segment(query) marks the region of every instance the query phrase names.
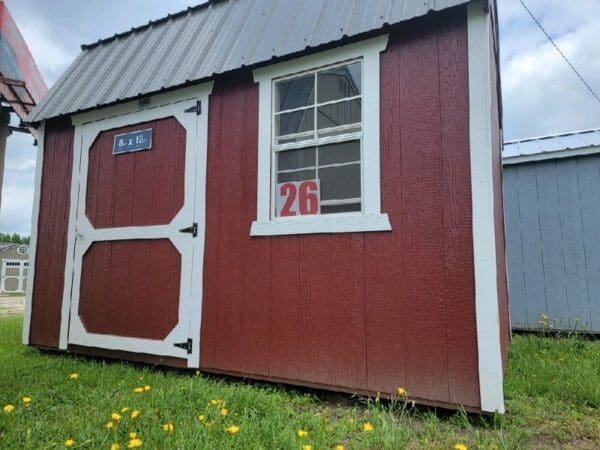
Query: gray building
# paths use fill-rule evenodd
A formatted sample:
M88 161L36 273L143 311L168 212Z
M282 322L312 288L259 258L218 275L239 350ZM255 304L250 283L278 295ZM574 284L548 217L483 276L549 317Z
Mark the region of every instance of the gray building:
M562 330L579 330L600 333L600 129L596 129L553 136L534 138L506 143L503 150L504 172L504 202L511 327L515 329L533 329L549 327Z
M29 269L29 246L25 244L7 243L0 243L0 293L24 293L26 289Z

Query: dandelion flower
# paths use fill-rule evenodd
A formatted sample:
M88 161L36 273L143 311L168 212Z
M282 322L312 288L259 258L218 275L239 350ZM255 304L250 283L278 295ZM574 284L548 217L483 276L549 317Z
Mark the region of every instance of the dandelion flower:
M145 385L143 388L144 391L147 392L151 390L151 386L149 385Z
M210 401L211 406L212 405L216 405L224 403L224 400L216 399L214 399Z
M221 408L220 411L220 415L224 417L228 415L228 409L226 408Z
M142 447L143 443L139 438L135 438L128 441L127 448L138 448Z
M406 395L406 390L402 387L398 387L397 390L397 395L401 397Z
M116 421L119 422L122 416L118 413L114 412L111 414L111 418Z
M200 422L204 422L206 419L205 415L200 415L199 414L198 419Z
M28 396L24 396L22 399L23 403L24 403L25 407L29 407L32 401L32 398Z
M130 432L128 435L129 439L136 439L138 436L136 432Z
M11 413L15 408L15 406L11 404L6 404L8 405L4 406L3 411L6 413Z
M105 426L106 429L111 430L114 428L114 423L111 421L110 421L106 423Z
M365 422L362 427L364 432L372 432L374 428L372 424L368 422Z
M120 445L117 443L113 443L110 448L110 450L120 450Z
M298 437L303 438L308 436L308 431L301 429L297 431L297 433Z
M454 445L454 450L467 450L467 446L463 444L459 443L458 443Z
M120 413L123 414L129 411L130 408L128 407L123 407L122 409L121 407Z
M140 411L138 410L133 410L130 415L131 420L132 419L136 419L140 414Z
M312 450L313 447L310 445L303 445L302 448L302 450Z
M345 447L343 445L339 444L335 446L334 450L345 450Z
M79 378L79 374L77 373L71 373L69 377L72 380L77 380Z
M225 429L226 432L233 435L239 432L239 427L235 425L232 425L226 428Z
M70 438L65 440L64 445L67 447L71 447L73 446L75 442L74 439Z
M137 387L133 389L134 393L142 393L144 392L144 388L142 387Z
M170 422L168 422L162 425L163 429L166 432L173 432L174 428L174 425Z

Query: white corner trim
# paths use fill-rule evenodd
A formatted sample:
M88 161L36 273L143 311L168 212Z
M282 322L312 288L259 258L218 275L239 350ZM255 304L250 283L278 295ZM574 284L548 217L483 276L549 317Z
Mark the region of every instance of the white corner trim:
M267 236L286 235L328 233L370 232L377 231L391 231L391 226L387 214L358 214L343 214L286 218L280 218L268 221L257 221L253 222L250 232L250 236Z
M469 114L473 231L476 316L480 396L482 411L504 413L503 378L503 368L501 352L495 235L492 137L491 108L492 103L490 53L490 17L484 10L484 3L479 1L468 5L468 53L470 109Z
M27 345L30 343L30 332L34 283L37 246L37 242L39 211L41 196L41 187L43 168L44 151L45 129L45 122L42 122L39 131L39 135L35 174L34 189L34 195L32 212L30 241L28 281L26 291L26 297L22 335L22 342Z
M380 172L380 53L386 49L389 37L387 34L344 46L257 69L253 72L255 82L259 83L259 119L257 183L257 220L252 224L251 235L291 234L295 228L300 233L369 231L391 230L387 217L372 220L381 213ZM277 220L271 218L272 178L271 166L272 162L272 85L274 79L361 57L363 61L362 86L363 109L362 152L362 215L353 214L347 218L317 220L313 218L294 218L295 226L288 224L283 225ZM350 226L350 218L357 221L355 228ZM337 225L341 226L339 231L332 229Z
M560 159L573 157L590 155L600 153L600 146L588 146L590 147L585 147L573 149L567 149L556 151L549 151L538 153L504 157L503 160L503 166L541 161L556 159Z

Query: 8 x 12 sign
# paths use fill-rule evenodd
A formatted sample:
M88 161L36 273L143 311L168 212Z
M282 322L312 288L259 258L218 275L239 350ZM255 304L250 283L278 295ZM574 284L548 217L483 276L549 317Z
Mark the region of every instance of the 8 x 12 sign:
M127 133L119 134L114 137L113 154L121 154L150 149L152 145L152 128L149 129L139 130Z
M279 217L286 217L306 215L314 215L320 213L320 184L318 179L295 182L285 182L276 185L276 215Z

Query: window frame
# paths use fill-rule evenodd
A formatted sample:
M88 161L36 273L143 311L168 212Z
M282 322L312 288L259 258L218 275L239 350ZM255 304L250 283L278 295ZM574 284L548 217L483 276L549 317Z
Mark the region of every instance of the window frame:
M252 224L250 232L251 236L289 235L294 234L390 231L391 227L387 214L381 213L380 188L380 53L387 48L388 34L277 64L254 69L254 79L259 85L259 116L257 184L257 218ZM359 139L361 150L361 211L288 217L275 217L276 154L283 149L296 149L342 142L346 142ZM314 138L310 140L275 145L275 83L321 70L352 63L361 60L361 131L357 132L317 138L318 124L314 124ZM315 97L315 109L319 100Z

